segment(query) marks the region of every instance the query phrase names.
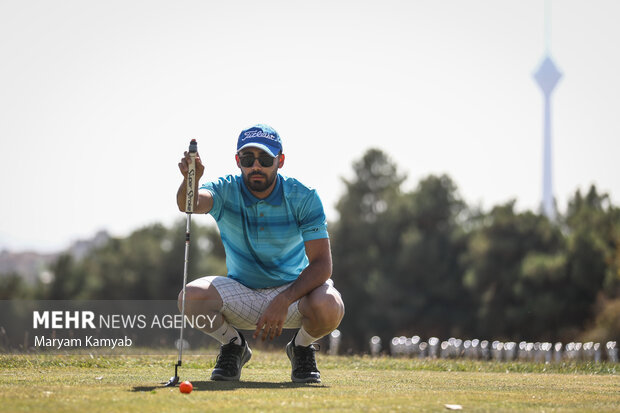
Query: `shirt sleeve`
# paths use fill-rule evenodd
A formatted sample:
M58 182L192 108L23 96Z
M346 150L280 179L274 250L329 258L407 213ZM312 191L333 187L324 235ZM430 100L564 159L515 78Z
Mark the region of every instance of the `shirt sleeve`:
M317 239L329 238L327 230L327 222L322 203L318 195L315 190L311 190L304 200L301 204L298 212L299 224L302 236L304 242Z
M211 209L208 213L212 215L215 220L218 221L221 215L224 193L223 195L224 189L223 180L221 177L218 181L214 182L208 182L204 184L200 187L200 190L205 190L209 191L212 195L213 201L213 205Z

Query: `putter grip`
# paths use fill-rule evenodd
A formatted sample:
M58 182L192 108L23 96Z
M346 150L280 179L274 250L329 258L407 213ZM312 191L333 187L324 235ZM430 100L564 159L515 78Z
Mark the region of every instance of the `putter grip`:
M195 184L196 186L195 178L195 159L197 152L197 143L195 139L192 139L190 143L188 152L190 156L190 162L188 166L188 172L186 192L186 213L193 213L194 202L195 192L196 191Z

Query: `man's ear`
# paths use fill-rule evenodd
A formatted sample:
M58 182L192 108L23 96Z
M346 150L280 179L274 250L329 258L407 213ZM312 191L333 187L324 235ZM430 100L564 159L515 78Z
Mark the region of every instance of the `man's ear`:
M279 155L278 156L279 159L278 168L282 168L284 164L285 159L285 155L283 153Z
M241 168L240 159L238 154L235 154L235 159L238 167Z

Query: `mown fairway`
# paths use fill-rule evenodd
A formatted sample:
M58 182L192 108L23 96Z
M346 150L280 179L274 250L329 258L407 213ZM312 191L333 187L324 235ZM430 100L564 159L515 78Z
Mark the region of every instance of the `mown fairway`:
M5 412L25 411L144 412L167 411L291 411L298 409L321 411L446 411L446 404L461 404L464 411L542 411L547 412L620 411L620 378L617 371L618 365L600 364L582 364L544 365L521 363L507 363L355 357L318 356L323 378L322 385L296 385L290 382L290 363L283 352L256 352L250 362L244 369L241 383L212 382L207 380L216 355L187 355L180 371L181 380L191 380L195 390L189 395L181 394L178 389L162 388L159 383L168 379L173 373L174 355L94 357L79 355L63 356L41 355L0 356L0 405Z

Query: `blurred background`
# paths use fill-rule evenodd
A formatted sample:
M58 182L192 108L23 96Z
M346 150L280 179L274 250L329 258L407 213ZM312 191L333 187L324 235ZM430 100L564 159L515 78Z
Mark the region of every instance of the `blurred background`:
M182 1L2 1L0 5L0 177L3 193L0 209L0 299L174 299L181 283L184 242L184 216L176 209L175 192L182 179L176 165L191 138L196 138L207 169L204 181L237 172L233 157L238 132L256 123L270 123L282 136L287 162L282 172L318 189L325 206L334 256L334 279L348 307L341 329L344 348L366 352L370 336L423 335L495 338L505 340L610 340L620 338L620 214L616 200L620 190L616 157L620 150L620 108L619 3L615 1L360 1L234 1L226 2ZM211 216L193 219L190 278L226 273L223 249ZM550 138L551 212L542 209L545 124ZM552 58L559 81L548 95L534 75L541 72L544 58Z

